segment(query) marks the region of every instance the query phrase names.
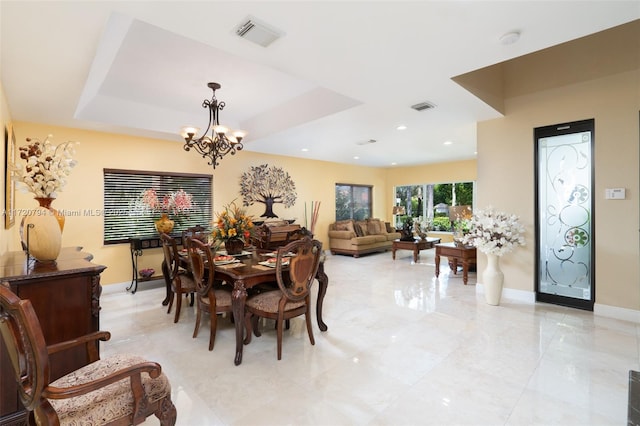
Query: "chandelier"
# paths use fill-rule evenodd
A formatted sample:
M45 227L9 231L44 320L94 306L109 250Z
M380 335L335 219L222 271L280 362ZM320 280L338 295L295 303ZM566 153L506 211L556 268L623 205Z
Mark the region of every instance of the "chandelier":
M212 89L213 93L211 100L205 99L202 104L203 108L208 108L209 112L209 122L207 127L202 136L198 138L194 138L199 129L194 127L183 127L181 133L185 140L184 151L196 150L204 158L209 158L208 164L215 169L221 159L228 154L235 155L236 151L242 150L243 146L241 142L246 133L240 130L232 131L219 123L219 112L225 108L225 102L218 102L215 95L215 91L221 88L220 84L211 81L207 86ZM208 136L209 129L211 132Z

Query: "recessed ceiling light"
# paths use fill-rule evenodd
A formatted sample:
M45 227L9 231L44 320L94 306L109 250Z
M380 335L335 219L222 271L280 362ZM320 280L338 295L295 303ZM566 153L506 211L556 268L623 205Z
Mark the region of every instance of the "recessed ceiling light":
M392 162L391 165L394 166L398 164L396 162Z
M451 145L454 143L451 141L446 141L445 140L444 145Z
M499 40L502 45L508 45L516 43L519 40L520 36L520 32L518 31L511 31L501 36Z
M395 129L399 130L403 130L407 129L407 126L405 125L400 125Z
M358 156L354 156L353 159L357 160L361 157Z
M303 152L307 152L310 150L307 148L302 148L301 151Z

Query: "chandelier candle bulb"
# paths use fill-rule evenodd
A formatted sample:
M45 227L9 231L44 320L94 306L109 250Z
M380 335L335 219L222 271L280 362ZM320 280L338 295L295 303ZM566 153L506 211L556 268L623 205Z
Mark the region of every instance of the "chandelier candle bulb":
M190 139L197 134L200 129L196 127L183 127L182 129L181 136L186 139Z

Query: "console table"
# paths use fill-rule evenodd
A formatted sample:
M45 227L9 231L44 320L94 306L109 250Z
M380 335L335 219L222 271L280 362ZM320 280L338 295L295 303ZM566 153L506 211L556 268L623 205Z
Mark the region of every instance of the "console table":
M428 237L424 240L419 238L412 241L404 241L400 239L397 239L392 242L392 259L395 260L396 256L396 250L400 249L409 250L413 251L413 260L416 264L419 256L419 252L422 250L433 248L435 244L441 243L439 238L432 238Z
M107 267L91 263L93 256L77 247L62 248L56 262L44 264L27 259L25 253L21 251L8 252L0 257L0 282L9 282L11 290L22 299L29 299L39 319L46 343L49 345L72 339L99 330L100 295L101 293L100 274ZM17 385L13 379L14 375L4 341L0 340L0 424L27 424L27 413L21 405L18 395ZM50 356L50 380L52 381L87 364L88 360L84 348L74 348Z
M138 283L141 281L149 281L164 278L163 274L158 274L151 277L143 278L139 277L138 264L138 258L143 255L143 249L156 248L162 247L161 241L159 237L150 237L148 238L132 238L129 240L130 246L132 269L132 277L131 284L125 289L133 294L137 291ZM178 237L173 237L178 239L178 244L182 244L182 239Z
M472 246L459 246L454 243L435 244L436 251L435 258L435 274L437 278L439 276L440 262L440 256L448 256L449 264L456 275L458 263L461 263L463 268L463 284L467 286L469 265L476 265L476 247Z

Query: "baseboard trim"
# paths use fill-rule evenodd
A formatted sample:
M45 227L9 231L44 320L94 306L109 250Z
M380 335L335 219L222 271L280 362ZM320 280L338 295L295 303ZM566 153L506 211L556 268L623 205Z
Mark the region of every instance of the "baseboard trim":
M533 292L522 290L512 289L504 287L502 294L502 298L524 303L531 304L535 304L535 293ZM476 292L484 295L484 285L480 283L476 283Z
M102 286L102 294L110 294L123 292L127 292L127 288L132 284L129 280L128 282L118 283L111 284ZM163 279L156 279L158 280L153 280L138 282L137 291L153 288L164 287L165 283Z
M624 308L616 307L608 305L598 304L596 303L594 306L594 313L597 315L610 318L632 322L640 324L640 311Z
M619 320L627 321L640 324L640 310L636 310L595 303L594 308L593 315ZM502 298L523 303L532 304L536 304L535 296L535 292L507 288L503 288ZM480 283L476 283L476 293L484 295L484 286Z

